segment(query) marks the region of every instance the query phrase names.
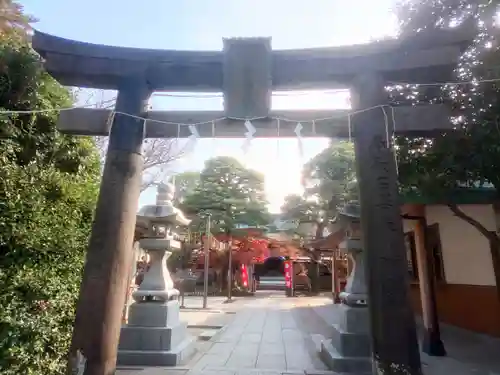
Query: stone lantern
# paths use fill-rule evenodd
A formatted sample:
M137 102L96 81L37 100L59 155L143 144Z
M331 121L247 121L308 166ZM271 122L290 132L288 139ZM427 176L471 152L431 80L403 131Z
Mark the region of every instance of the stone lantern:
M179 209L175 208L172 203L175 190L173 184L158 184L156 204L143 207L137 215L137 227L142 228L143 238L139 240L139 244L150 256L150 266L138 290L134 292L132 296L135 302L130 306L128 323L121 331L118 355L118 364L123 365L152 366L174 366L194 353L193 339L187 335L187 325L179 321L179 291L174 288L173 282L167 267L167 260L173 251L181 251L181 243L173 230L176 226L187 226L190 222Z
M362 235L360 223L360 206L355 202L349 202L338 212L338 221L341 226L345 228L345 239L339 246L340 250L347 253L351 258L353 262L353 267L346 284L345 291L340 294L340 298L342 303L348 306L367 306L367 293L364 262L364 255L362 247Z
M353 259L353 268L348 278L345 291L340 294L341 304L333 307L339 311L331 312L338 315L337 323L332 325L332 338L322 342L321 349L321 358L332 371L344 373L371 373L372 366L371 357L369 317L363 248L362 243L362 233L360 223L360 205L354 201L348 203L340 210L336 219L337 225L345 229L345 239L339 246L340 250L346 252Z

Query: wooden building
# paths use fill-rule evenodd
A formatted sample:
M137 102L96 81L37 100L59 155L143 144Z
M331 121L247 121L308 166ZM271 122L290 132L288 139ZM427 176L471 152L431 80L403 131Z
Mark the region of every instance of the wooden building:
M488 239L469 223L455 215L447 205L454 204L467 215L482 224L488 231L499 232L500 224L500 211L496 203L496 190L486 188L478 189L464 189L446 198L434 198L415 196L407 196L402 210L407 253L408 269L411 280L411 298L416 313L422 316L426 326L431 323L433 305L429 306L435 300L437 314L439 321L473 331L500 337L500 296L498 283L500 270L498 262L498 249L492 248ZM429 284L425 282L427 272L433 279L434 283L435 299L429 296Z
M467 189L463 188L446 197L424 197L417 194L403 196L404 203L401 208L405 237L411 291L410 296L415 313L422 317L426 327L432 324L433 310L436 312L438 321L472 331L500 337L500 269L498 249L492 248L488 239L469 223L458 217L449 209L449 204L457 205L460 210L483 225L487 230L500 233L500 205L498 205L496 191L491 188L481 188ZM325 238L307 244L326 254L333 251L343 239L343 232L334 232ZM345 282L345 276L349 274L351 266L338 252L336 258L337 282L337 294ZM434 296L431 295L431 286L434 290Z

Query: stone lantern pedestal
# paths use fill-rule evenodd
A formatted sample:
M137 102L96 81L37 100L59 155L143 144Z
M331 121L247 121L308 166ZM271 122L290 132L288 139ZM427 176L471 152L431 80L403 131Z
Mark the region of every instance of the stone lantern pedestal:
M344 373L367 374L371 373L372 368L370 338L370 331L368 305L365 274L364 256L362 246L359 218L359 206L355 203L349 203L341 210L337 219L346 229L346 237L340 246L340 250L348 253L353 261L353 269L347 280L345 291L340 294L341 304L334 307L338 318L331 328L331 338L323 342L321 346L321 358L332 371Z
M162 199L161 193L166 191L163 185L163 190L159 189L156 205L144 207L139 213L136 224L149 229L147 236L139 241L140 247L149 253L151 260L151 264L139 288L132 296L135 301L129 308L128 323L121 331L117 361L119 365L150 366L175 366L185 361L195 352L194 341L187 333L187 324L181 322L179 318L180 305L178 300L179 292L174 287L166 262L172 251L181 251L181 244L170 231L173 225L186 225L190 222L183 217L182 213L172 206L170 199Z

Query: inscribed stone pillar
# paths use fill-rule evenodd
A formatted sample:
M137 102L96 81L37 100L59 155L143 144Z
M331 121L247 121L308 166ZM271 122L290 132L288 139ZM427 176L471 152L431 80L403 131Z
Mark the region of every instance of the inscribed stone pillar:
M249 118L264 117L268 116L271 107L272 81L272 63L271 42L271 38L236 38L234 39L224 39L224 57L223 80L224 108L226 117L239 118Z
M116 365L117 348L121 325L121 319L133 254L131 250L133 243L135 222L139 196L143 158L141 152L145 129L145 121L118 113L114 117L111 130L108 149L86 261L76 314L70 357L76 358L79 351L86 360L85 375L104 375L114 373ZM120 83L115 110L137 116L143 116L151 93L143 77L133 77Z
M386 103L387 98L382 77L373 71L355 77L352 96L353 110L361 111L352 117L355 144L357 175L359 186L361 209L361 221L366 259L366 274L372 336L372 348L374 360L374 372L378 374L393 375L397 374L414 375L421 374L421 366L414 318L409 297L409 283L397 184L397 175L393 151L387 141L390 130L387 119L391 113L390 109L372 108Z

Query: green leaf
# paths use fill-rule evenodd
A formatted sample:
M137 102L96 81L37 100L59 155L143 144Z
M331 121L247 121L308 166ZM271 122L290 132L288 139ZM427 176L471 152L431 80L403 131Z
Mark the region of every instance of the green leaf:
M40 114L0 116L0 286L0 373L6 375L29 374L35 375L64 374L84 260L99 186L100 174L98 153L90 139L61 135L55 130L58 113L54 111ZM50 109L70 106L72 102L69 92L43 71L40 58L22 38L1 36L0 43L0 108L11 110Z

